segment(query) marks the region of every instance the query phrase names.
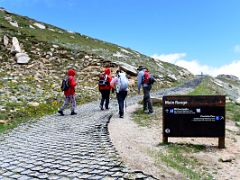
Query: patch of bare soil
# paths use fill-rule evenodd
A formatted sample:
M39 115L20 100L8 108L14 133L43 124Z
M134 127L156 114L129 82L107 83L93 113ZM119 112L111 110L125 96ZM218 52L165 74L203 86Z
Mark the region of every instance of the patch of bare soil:
M157 145L162 142L162 122L161 118L154 123L151 127L141 127L131 120L131 115L140 105L136 104L127 108L124 119L120 119L117 115L114 115L110 122L109 127L110 136L113 143L126 165L133 169L141 170L160 179L186 179L181 173L165 164L164 162L156 164L150 153L161 148ZM190 154L187 156L197 159L202 167L215 179L225 180L229 179L236 180L240 179L240 132L239 127L235 126L235 123L231 121L227 121L226 126L226 149L217 149L218 139L216 138L169 138L169 142L176 143L183 143L204 145L206 148L199 152Z

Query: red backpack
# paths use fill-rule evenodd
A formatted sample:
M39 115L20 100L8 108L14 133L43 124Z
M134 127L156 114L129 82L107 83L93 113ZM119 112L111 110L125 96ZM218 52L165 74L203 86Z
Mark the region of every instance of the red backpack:
M149 80L150 76L149 71L145 70L144 72L143 79L143 84L148 84L149 82Z
M144 71L143 80L143 84L146 84L151 85L156 81L154 77L151 75L150 74L148 70L146 70Z

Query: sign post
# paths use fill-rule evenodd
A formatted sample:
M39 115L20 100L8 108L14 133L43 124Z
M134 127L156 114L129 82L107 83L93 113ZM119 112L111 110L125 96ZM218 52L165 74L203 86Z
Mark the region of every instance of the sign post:
M201 137L218 138L218 148L225 148L225 96L164 96L163 99L163 143L168 143L168 137Z

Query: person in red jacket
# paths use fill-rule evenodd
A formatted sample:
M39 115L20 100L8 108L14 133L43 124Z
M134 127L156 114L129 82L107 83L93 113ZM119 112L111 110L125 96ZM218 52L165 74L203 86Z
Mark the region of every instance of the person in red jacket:
M76 115L77 113L75 111L76 106L75 93L75 89L76 83L74 77L76 74L75 70L71 69L69 69L68 72L68 80L69 88L65 91L64 92L65 98L64 102L62 106L59 110L58 113L63 116L64 116L63 110L66 108L69 103L70 101L72 105L71 111L71 115Z
M110 74L110 68L106 68L104 71L104 74L103 74L99 76L104 76L105 78L106 83L104 85L100 84L99 85L99 90L101 94L102 98L101 96L100 108L101 110L105 110L103 109L104 103L105 101L105 109L109 109L109 105L110 91L112 89L110 85L110 83L112 79L111 75Z

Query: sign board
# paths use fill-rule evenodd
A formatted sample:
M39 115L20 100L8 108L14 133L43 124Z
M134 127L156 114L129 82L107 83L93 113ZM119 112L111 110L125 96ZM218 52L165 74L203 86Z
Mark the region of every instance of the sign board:
M163 136L166 140L166 137L225 137L225 96L163 96Z

